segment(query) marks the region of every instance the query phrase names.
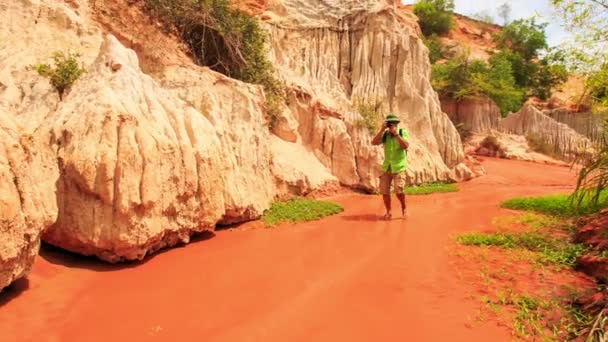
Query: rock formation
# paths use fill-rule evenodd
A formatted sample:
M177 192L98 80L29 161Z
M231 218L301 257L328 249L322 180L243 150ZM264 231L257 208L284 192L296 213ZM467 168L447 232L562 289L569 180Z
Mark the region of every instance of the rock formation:
M271 57L288 86L288 100L271 131L265 111L263 87L242 83L193 64L182 51L135 54L135 50L153 49L138 37L150 39L164 35L157 26L143 21L130 26L147 30L143 36L129 30L127 17L100 17L87 1L26 0L1 4L0 34L8 38L0 42L0 108L11 123L4 144L16 147L7 153L9 169L18 181L2 183L2 194L13 194L1 204L8 208L3 214L15 216L0 249L3 265L22 265L1 274L5 283L24 273L36 252L41 231L45 241L68 250L114 262L137 259L166 246L188 242L192 233L214 229L216 224L226 224L258 218L274 199L311 193L324 186L335 187L339 184L372 191L377 187L382 150L370 145L371 136L356 110L358 101L381 102L383 112L394 111L400 116L411 137L409 181L415 183L445 179L469 179L473 174L463 163L463 150L457 131L440 107L438 97L431 87L427 51L406 17L397 15L391 5L376 0L310 1L287 0L273 6L265 25L271 34ZM46 79L33 72L31 65L46 61L56 51L78 52L86 72L61 99ZM111 6L124 16L139 16L137 7L126 9L121 2L103 3L93 6ZM35 143L39 162L32 158L24 144L13 145L26 135ZM45 208L33 214L30 207ZM183 47L175 42L171 49ZM118 28L126 30L113 36ZM161 43L173 38L163 36Z
M493 129L498 128L501 118L500 108L495 104L497 103L486 97L476 99L466 99L459 102L452 99L446 98L441 98L441 107L444 112L447 113L451 120L456 123L462 123L466 129L473 133L486 133Z
M316 0L312 1L285 0L270 13L267 25L271 34L272 58L290 87L297 90L289 100L291 110L284 115L292 117L284 121L298 121L297 133L301 142L312 150L319 159L343 184L371 189L377 187L379 171L376 165L381 158L380 149L369 147L370 133L358 126L357 102L381 103L381 112L393 111L401 117L403 124L410 132L412 147L409 156L411 161L408 175L411 183L418 183L440 179L457 178L455 171L457 166L470 177L461 163L464 157L458 133L449 119L441 110L437 95L431 87L428 52L421 40L403 16L398 16L390 2L353 0L335 1Z
M16 279L26 276L32 266L39 249L41 231L54 222L57 216L57 205L54 196L54 188L58 175L54 160L48 158L51 154L45 147L37 144L31 136L19 134L20 130L7 113L0 109L0 290Z
M526 104L518 113L511 114L501 121L499 128L502 132L527 136L532 135L548 144L556 154L566 157L573 157L582 151L590 149L592 146L590 140L584 137L565 124L558 122L540 111L530 104Z

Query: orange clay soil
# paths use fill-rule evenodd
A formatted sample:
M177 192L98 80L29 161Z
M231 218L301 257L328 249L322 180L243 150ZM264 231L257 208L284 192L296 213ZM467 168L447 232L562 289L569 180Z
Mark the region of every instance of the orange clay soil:
M351 194L332 198L346 207L344 213L320 221L294 225L282 225L272 229L259 229L259 222L210 234L184 247L167 250L137 264L111 265L61 252L48 247L42 249L28 280L22 280L0 294L0 341L344 341L511 341L511 329L495 321L472 325L470 319L479 307L478 287L462 279L463 272L480 270L480 264L455 262L457 258L451 251L455 235L467 231L487 229L494 217L509 213L498 207L500 201L516 196L566 192L571 189L576 175L568 168L514 161L487 159L483 163L489 175L461 184L460 192L408 197L411 214L409 220L380 221L382 206L380 197ZM516 273L510 275L509 281L526 282L525 273L519 280Z

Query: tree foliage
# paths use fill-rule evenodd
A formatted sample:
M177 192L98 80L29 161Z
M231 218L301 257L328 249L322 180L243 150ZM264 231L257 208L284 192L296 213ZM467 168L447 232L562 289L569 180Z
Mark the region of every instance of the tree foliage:
M503 28L501 32L496 35L495 39L498 44L499 48L505 49L509 49L516 53L520 54L527 61L537 57L540 50L547 48L546 36L544 31L547 25L546 23L536 23L535 18L529 19L520 19L512 22Z
M564 21L566 30L570 32L573 36L572 40L564 43L564 47L568 52L567 58L569 67L584 74L593 73L600 66L608 61L608 0L551 0L559 17Z
M504 3L500 5L497 9L499 17L503 19L503 25L507 25L509 23L511 12L511 8L510 4L506 1Z
M443 58L444 56L443 48L438 36L434 34L427 38L424 38L423 40L429 51L429 56L431 63L434 63L439 60Z
M176 31L189 46L197 62L225 75L247 82L263 85L267 96L267 105L271 118L275 116L285 95L283 83L276 77L274 68L268 59L265 47L267 37L265 31L261 27L256 19L233 7L229 0L146 0L145 4L148 11L162 20L169 30Z
M414 7L414 13L419 19L419 24L424 35L428 37L434 34L440 35L448 32L453 26L453 20L454 0L419 0Z
M497 103L503 115L516 111L522 106L524 98L524 92L516 86L509 61L501 56L495 56L487 63L481 60L469 60L467 54L461 54L443 64L434 64L432 72L432 85L443 96L447 96L459 101L466 99L488 96Z

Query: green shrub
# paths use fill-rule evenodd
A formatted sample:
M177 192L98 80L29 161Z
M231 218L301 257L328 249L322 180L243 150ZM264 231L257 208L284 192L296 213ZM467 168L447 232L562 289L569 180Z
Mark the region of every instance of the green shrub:
M434 64L432 71L432 84L435 90L443 96L450 97L458 101L469 98L474 98L482 96L488 96L497 103L503 116L510 112L516 112L524 103L524 91L516 86L509 61L502 56L495 56L490 59L489 64L481 60L469 60L467 54L459 55L443 64Z
M440 35L449 32L453 25L453 20L454 0L419 0L414 7L414 13L419 19L419 24L424 35L428 37L434 34Z
M380 129L379 124L381 120L382 116L379 110L381 103L378 102L374 103L362 101L358 101L356 104L357 110L361 117L357 122L357 126L366 128L372 136Z
M544 31L546 24L537 24L534 19L521 19L512 22L495 36L495 40L501 50L498 55L502 58L510 61L514 77L517 85L527 91L528 95L536 96L542 99L548 99L551 95L551 90L556 86L566 81L569 75L564 64L564 55L551 49L543 58L539 58L539 52L547 49L546 35Z
M271 125L280 110L280 103L285 100L285 85L278 79L274 68L267 58L265 45L267 37L265 32L261 27L256 19L233 7L229 0L145 0L146 9L165 23L167 29L180 35L190 48L198 64L207 66L216 71L239 80L264 86L267 100L266 109L271 118Z
M425 44L429 50L429 57L432 64L441 59L444 57L442 46L440 41L437 35L434 34L429 37L423 40Z
M77 59L81 55L71 53L65 54L62 52L55 52L52 57L54 62L53 66L45 63L34 66L35 70L42 76L49 78L51 83L59 93L60 98L63 98L65 91L70 89L73 84L85 71L84 67L80 65Z
M263 214L262 219L269 227L284 222L290 222L294 223L315 220L342 212L344 209L341 205L329 202L306 199L295 199L285 202L277 202L273 203L270 209Z
M521 19L513 21L507 25L494 37L500 49L508 49L521 55L524 59L528 61L538 57L539 51L547 48L546 36L544 30L548 24L546 23L537 24L534 18L529 19Z

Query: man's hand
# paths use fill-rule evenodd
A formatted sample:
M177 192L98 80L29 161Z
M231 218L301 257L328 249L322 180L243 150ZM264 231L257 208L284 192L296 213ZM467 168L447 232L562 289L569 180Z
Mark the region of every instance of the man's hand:
M390 132L393 136L397 136L398 134L397 128L396 125L392 125L394 126L390 126L389 130Z
M383 123L379 131L376 135L372 140L372 145L380 145L382 141L382 137L386 130L387 130L388 126L386 122L383 122Z

